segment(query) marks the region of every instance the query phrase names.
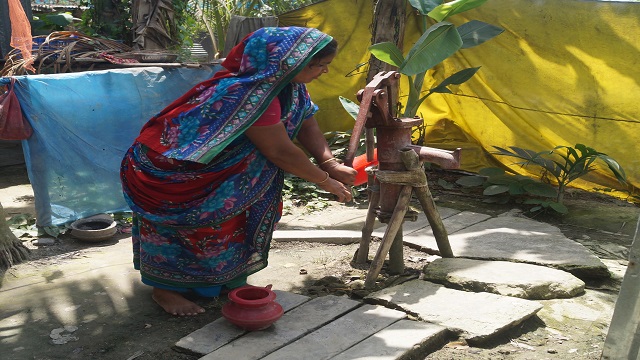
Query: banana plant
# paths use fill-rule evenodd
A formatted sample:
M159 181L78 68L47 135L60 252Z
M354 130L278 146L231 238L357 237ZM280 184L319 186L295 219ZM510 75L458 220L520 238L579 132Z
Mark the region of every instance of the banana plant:
M444 20L453 15L473 9L483 4L488 0L456 0L445 3L433 0L409 0L410 4L416 9L422 21L423 34L413 45L405 56L397 46L390 42L383 42L372 45L369 49L373 56L381 61L396 67L399 73L408 76L409 86L408 98L404 108L403 117L414 117L421 103L433 93L452 93L448 86L461 84L470 79L479 69L478 67L464 69L455 73L436 86L427 90L426 94L422 96L422 89L426 72L461 49L471 48L485 42L505 31L501 28L475 19L457 27L453 24ZM437 22L427 28L429 18Z

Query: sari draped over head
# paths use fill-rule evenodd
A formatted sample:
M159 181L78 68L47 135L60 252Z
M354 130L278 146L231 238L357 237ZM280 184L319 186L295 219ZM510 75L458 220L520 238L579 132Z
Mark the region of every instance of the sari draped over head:
M317 111L308 94L305 85L291 82L294 76L308 64L314 54L331 41L332 37L315 29L298 27L260 29L249 35L233 49L222 63L223 68L210 79L198 84L147 122L123 159L121 173L124 195L134 214L133 240L134 244L134 265L140 269L143 278L156 285L171 288L194 288L225 284L266 267L270 240L276 223L279 219L284 172L262 155L244 133L264 112L277 95L281 105L281 119L290 138L295 137L303 121Z

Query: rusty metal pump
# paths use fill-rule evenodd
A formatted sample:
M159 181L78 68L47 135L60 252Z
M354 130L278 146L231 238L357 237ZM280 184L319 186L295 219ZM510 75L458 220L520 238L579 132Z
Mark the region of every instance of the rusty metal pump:
M404 272L404 263L402 251L402 225L405 219L416 221L418 215L408 211L411 195L415 194L426 216L435 236L440 255L444 257L453 257L447 234L430 192L423 163L430 162L446 169L458 168L460 163L460 148L453 151L414 145L411 142L412 128L423 123L422 118L395 118L391 112L396 106L391 90L400 77L400 73L393 71L379 72L366 87L358 92L358 98L360 105L345 161L345 165L352 166L361 135L364 129L367 160L372 162L374 153L377 153L378 166L367 168L368 178L369 206L355 263L364 264L368 259L369 245L374 223L376 217L387 225L382 242L370 266L365 282L366 288L371 288L375 283L387 255L389 255L389 272L398 274Z

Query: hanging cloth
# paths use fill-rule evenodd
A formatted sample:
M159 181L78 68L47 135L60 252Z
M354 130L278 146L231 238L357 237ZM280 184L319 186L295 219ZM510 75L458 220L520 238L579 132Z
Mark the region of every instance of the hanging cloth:
M30 23L19 0L8 0L9 10L9 15L11 26L11 35L10 46L19 50L20 51L25 62L24 68L31 71L36 72L32 65L34 61L31 54L33 44Z
M22 113L21 107L17 97L14 91L15 79L11 77L11 82L7 87L7 91L3 94L0 95L0 140L26 140L32 135L33 131L31 126Z

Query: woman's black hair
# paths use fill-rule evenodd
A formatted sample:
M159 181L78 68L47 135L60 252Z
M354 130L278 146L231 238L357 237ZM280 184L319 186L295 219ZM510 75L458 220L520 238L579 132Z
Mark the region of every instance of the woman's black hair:
M312 57L312 61L316 60L332 55L336 53L338 48L338 42L334 39L333 38L330 42L321 49Z

